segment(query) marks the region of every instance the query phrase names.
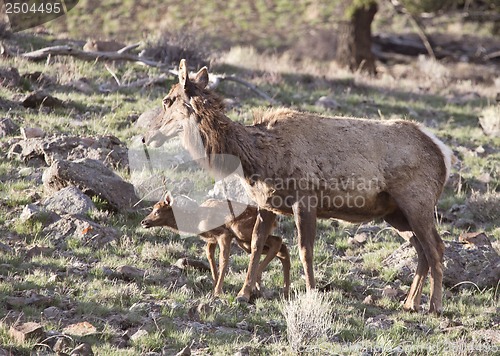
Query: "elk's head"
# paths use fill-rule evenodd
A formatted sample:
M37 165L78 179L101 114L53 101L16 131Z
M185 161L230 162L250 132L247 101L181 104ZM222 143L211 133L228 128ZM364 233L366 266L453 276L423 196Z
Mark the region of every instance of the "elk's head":
M153 207L153 209L149 215L144 218L141 222L141 226L145 228L149 228L159 226L164 226L172 228L177 230L177 226L172 206L173 198L170 192L167 192L162 200L156 203Z
M196 113L202 109L200 104L206 103L205 97L211 94L205 89L209 81L208 69L205 67L201 68L190 80L186 62L183 58L179 65L178 78L179 82L173 85L170 91L162 100L163 110L155 120L153 126L143 140L148 144L153 140L158 141L160 136L164 140L188 130L188 126L193 124L193 120L196 120Z

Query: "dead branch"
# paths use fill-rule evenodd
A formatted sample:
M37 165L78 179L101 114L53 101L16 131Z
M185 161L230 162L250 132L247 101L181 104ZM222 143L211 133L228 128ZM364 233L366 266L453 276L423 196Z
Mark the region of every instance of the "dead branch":
M486 55L483 57L485 60L489 60L494 59L500 57L500 51L496 51L491 53L490 53Z
M277 105L280 103L276 100L263 91L258 88L254 85L240 78L233 75L217 74L210 74L210 81L212 82L210 85L211 88L214 89L219 85L221 81L232 81L240 84L245 86L258 95L264 99L268 101L273 105Z
M123 49L118 50L117 53L121 53L120 54L128 52L140 46L140 43L135 43L137 44L132 44L122 48Z
M433 49L428 37L423 27L418 19L405 8L403 4L398 1L390 0L389 2L392 6L396 13L401 13L405 15L415 29L418 35L422 41L429 55L432 59L436 60L436 56Z
M157 84L162 84L167 82L168 78L165 74L162 74L157 77L141 79L135 81L122 86L120 87L131 88L135 88L140 87L149 86Z
M139 56L132 54L126 52L138 46L138 44L134 44L126 47L116 52L85 51L66 45L48 47L33 51L21 54L20 56L29 60L37 61L41 60L45 60L53 56L71 56L82 60L91 61L128 61L161 69L170 74L177 76L178 72L172 69L168 69L166 64L158 62ZM221 81L227 80L235 82L245 86L262 98L268 101L273 105L279 104L279 102L252 84L244 80L233 75L227 75L221 74L219 75L211 75L212 88L217 87ZM137 87L159 83L166 81L166 77L162 76L155 78L149 78L136 81L127 85L121 85L119 80L109 67L106 67L117 83L120 88L125 87Z
M46 59L50 56L71 56L82 60L91 61L101 60L106 61L128 61L135 62L150 66L159 68L166 67L166 64L148 59L135 55L129 53L119 52L84 51L67 45L63 45L61 46L56 46L48 47L33 51L21 54L20 56L29 60L37 61ZM129 46L128 46L119 51L130 50Z

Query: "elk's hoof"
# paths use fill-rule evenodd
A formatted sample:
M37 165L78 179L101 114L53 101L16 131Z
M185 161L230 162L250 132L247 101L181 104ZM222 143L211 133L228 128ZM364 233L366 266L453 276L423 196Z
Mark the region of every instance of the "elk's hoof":
M403 305L403 310L406 310L404 311L415 313L413 312L418 312L420 311L420 307L415 305L405 305L407 304Z
M236 301L239 304L249 304L249 298L243 295L241 296L237 296Z
M444 313L443 312L442 308L433 308L432 305L429 309L429 314L431 314L436 316L440 316Z

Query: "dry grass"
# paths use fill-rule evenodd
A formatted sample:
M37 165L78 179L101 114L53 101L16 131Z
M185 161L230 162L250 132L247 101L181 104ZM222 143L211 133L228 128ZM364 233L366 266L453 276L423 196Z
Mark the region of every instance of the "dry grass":
M303 294L297 294L284 304L283 309L283 313L285 320L287 337L290 347L297 352L310 352L320 346L321 342L327 342L335 333L335 328L332 302L328 299L328 295L314 291Z

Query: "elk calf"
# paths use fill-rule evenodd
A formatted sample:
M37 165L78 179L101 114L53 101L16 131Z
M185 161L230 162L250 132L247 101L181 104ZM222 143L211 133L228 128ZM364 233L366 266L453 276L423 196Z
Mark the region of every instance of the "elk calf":
M229 216L224 217L225 223L220 226L198 234L206 243L206 252L214 282L214 295L221 295L224 278L227 273L229 265L230 245L233 238L246 253L251 253L251 242L253 229L258 215L256 207L248 206L241 214L233 219ZM279 236L268 235L263 252L267 256L259 265L258 276L259 285L262 273L274 257L280 259L283 268L284 282L283 292L286 297L289 293L290 281L290 259L287 247ZM179 229L175 218L173 206L174 200L168 192L164 198L155 204L151 213L140 222L145 229L157 226L165 226L170 230L178 233ZM176 212L201 217L201 224L213 218L215 214L227 208L227 201L209 199L200 205L194 213L191 209L184 211L185 207L176 206ZM215 260L215 248L219 245L219 268L217 268ZM239 203L232 202L233 206Z

